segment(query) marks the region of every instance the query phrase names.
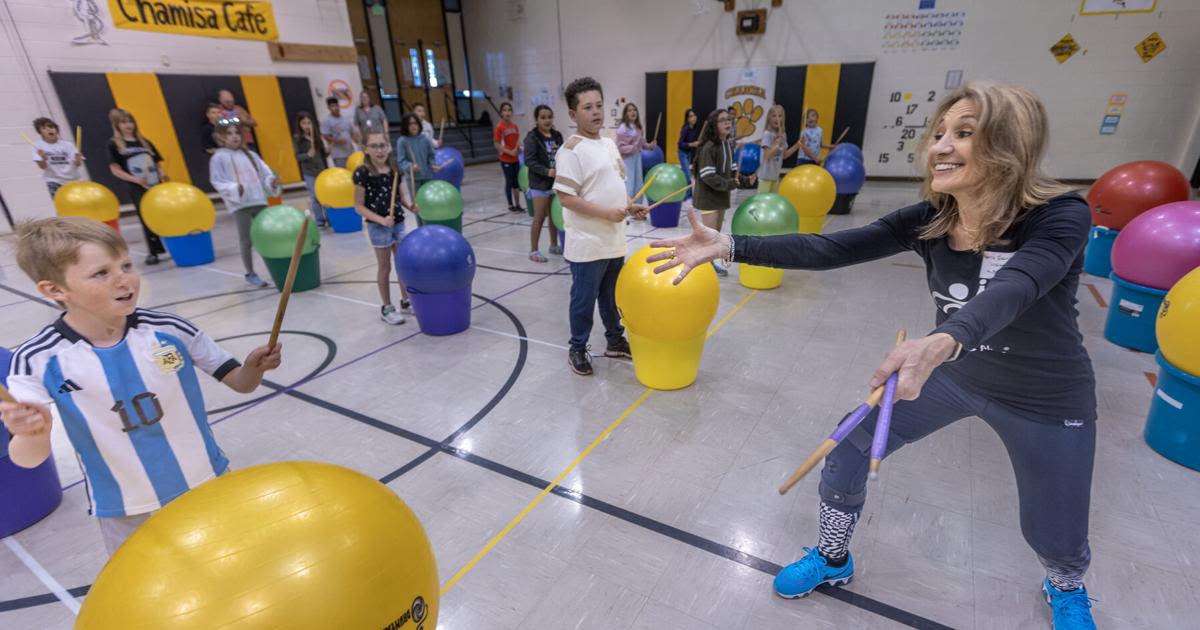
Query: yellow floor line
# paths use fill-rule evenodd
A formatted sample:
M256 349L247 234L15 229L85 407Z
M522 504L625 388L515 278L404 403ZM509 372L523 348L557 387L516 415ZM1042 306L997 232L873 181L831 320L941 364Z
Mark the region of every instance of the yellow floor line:
M636 401L635 401L592 442L545 488L490 540L481 550L441 587L440 595L444 595L468 573L528 515L550 493L602 442L634 412L655 390L647 388ZM706 338L710 337L722 327L753 297L758 294L759 290L754 290L748 294L724 317L708 332Z

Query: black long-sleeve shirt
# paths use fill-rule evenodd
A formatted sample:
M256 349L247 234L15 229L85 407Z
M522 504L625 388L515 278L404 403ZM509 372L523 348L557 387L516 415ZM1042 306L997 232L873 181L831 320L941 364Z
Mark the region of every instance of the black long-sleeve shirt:
M1054 423L1092 422L1096 417L1095 377L1077 324L1076 293L1091 221L1088 206L1077 194L1064 194L1029 210L1002 236L1003 242L989 247L983 254L952 250L948 238L921 240L918 233L934 218L935 210L926 202L900 209L868 225L829 234L799 234L765 237L735 237L735 261L766 266L800 269L830 269L887 257L910 249L925 260L928 285L937 310L935 332L947 333L964 346L963 358L942 367L954 378L980 394L1026 413L1036 420Z

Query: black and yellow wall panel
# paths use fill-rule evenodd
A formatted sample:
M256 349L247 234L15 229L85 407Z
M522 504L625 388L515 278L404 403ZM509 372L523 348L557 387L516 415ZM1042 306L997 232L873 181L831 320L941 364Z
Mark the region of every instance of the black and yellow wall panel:
M135 119L141 135L155 145L162 159L162 165L165 175L172 181L188 183L192 181L182 154L171 117L156 76L149 73L108 73L106 77L115 105L130 112Z
M816 64L801 66L780 66L776 67L775 102L785 107L787 137L795 143L804 124L804 114L809 107L817 109L825 143L832 143L843 131L848 129L843 141L855 143L861 147L864 139L874 63L854 63L850 64ZM649 136L659 112L664 112L664 123L657 139L669 162L678 163L677 145L686 110L694 108L702 122L718 104L718 70L677 70L646 74L646 101L643 116ZM792 156L784 165L793 166L796 158Z
M282 94L278 80L273 76L258 76L242 75L241 82L246 100L245 105L256 121L255 134L259 153L277 174L282 182L288 183L302 181L293 146L292 135L286 109L283 104Z
M133 113L144 136L151 140L163 155L165 168L171 180L189 182L208 192L213 190L208 180L208 155L203 148L206 104L215 101L219 90L226 89L233 93L237 101L247 107L257 122L256 140L261 157L279 174L283 184L301 181L291 142L292 122L300 111L315 112L309 80L304 77L276 77L266 76L94 73L51 73L51 79L67 117L63 129L83 126L83 152L90 177L112 189L124 203L129 203L128 185L110 175L107 142L113 136L107 113L114 107L121 107Z

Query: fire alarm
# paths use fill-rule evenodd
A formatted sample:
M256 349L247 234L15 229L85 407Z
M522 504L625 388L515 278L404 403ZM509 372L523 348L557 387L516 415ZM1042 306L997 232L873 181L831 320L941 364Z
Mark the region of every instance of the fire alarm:
M739 36L744 35L753 35L764 34L766 27L766 21L767 13L766 9L758 9L756 10L747 10L738 12L737 17L737 33Z

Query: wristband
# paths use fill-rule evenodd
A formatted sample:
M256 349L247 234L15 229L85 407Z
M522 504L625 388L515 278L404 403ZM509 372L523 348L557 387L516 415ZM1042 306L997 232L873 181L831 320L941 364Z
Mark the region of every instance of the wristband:
M943 363L948 363L956 361L960 358L963 349L963 345L959 342L956 341L956 345L953 352L950 357L947 358Z
M732 236L730 236L729 246L727 254L725 258L726 263L731 264L733 263L735 254L735 245L734 240Z

